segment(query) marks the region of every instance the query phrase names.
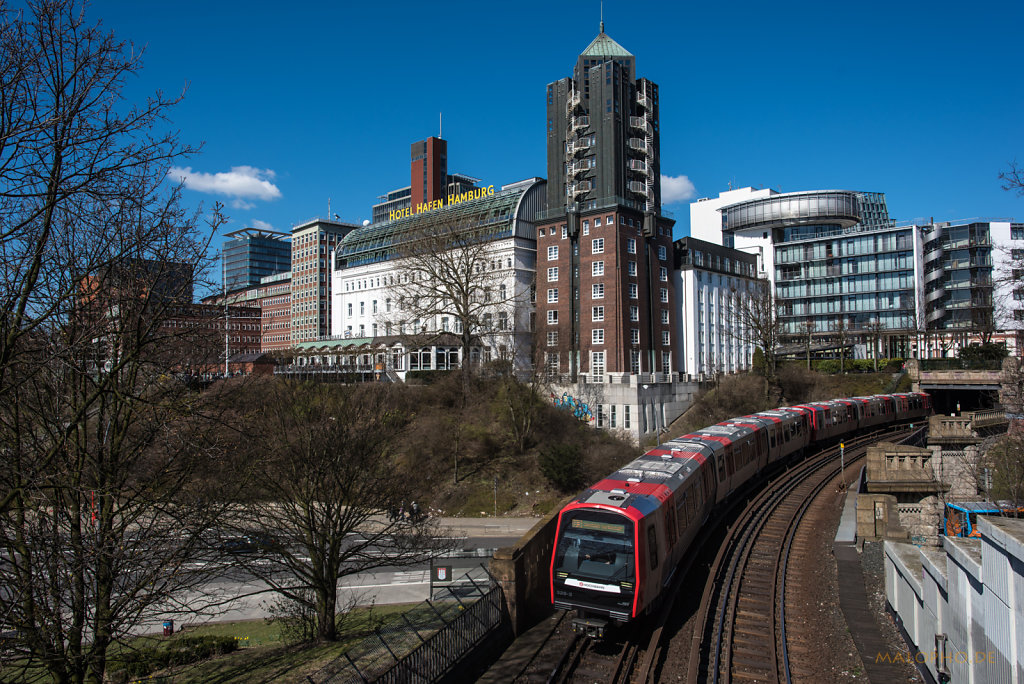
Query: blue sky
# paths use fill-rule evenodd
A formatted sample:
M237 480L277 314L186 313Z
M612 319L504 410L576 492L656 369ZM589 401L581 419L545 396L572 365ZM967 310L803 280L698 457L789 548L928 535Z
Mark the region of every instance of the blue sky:
M201 154L183 164L190 169L189 202L225 201L231 220L225 231L254 225L284 230L329 210L352 222L367 219L378 194L409 184L409 144L438 132L438 114L443 111L443 135L449 142L449 168L498 185L546 173L544 89L547 83L569 75L576 57L598 32L599 2L434 3L412 2L341 3L184 0L171 4L130 0L94 0L89 16L146 49L145 70L128 88L131 97L189 87L185 99L171 115L184 141L205 143ZM1024 4L1018 0L971 3L936 2L672 3L608 0L603 7L607 33L636 56L638 73L661 87L662 173L691 181L695 197L714 196L730 186L772 187L783 192L831 188L886 192L891 217L901 220L920 218L1024 217L1024 199L1001 189L997 174L1015 159L1024 163L1024 79L1019 50ZM665 204L677 218L676 238L688 233L688 200Z

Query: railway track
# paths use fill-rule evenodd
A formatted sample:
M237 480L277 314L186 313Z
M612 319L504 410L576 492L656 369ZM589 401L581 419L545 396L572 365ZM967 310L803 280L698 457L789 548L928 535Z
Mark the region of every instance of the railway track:
M734 681L791 682L788 641L795 638L813 639L813 635L788 634L785 610L786 573L797 529L811 502L840 472L840 448L834 447L796 464L769 484L748 503L730 528L711 567L696 619L690 650L688 682L729 682ZM893 439L911 434L905 426L861 436L846 442L846 464L863 457L868 446L884 438Z

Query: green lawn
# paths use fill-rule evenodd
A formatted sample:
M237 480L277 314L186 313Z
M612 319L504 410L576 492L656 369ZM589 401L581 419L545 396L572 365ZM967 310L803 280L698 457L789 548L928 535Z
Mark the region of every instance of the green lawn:
M412 606L406 605L388 605L355 609L344 626L345 636L337 643L289 646L282 641L278 626L261 620L215 623L192 626L186 625L179 634L233 636L241 648L236 652L153 674L152 680L179 684L258 684L276 682L306 684L306 676L315 672L339 656L356 643L369 631L396 618Z

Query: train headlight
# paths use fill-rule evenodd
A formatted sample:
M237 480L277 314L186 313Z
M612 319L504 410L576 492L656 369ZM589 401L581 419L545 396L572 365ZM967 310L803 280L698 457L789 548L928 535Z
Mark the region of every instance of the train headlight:
M568 577L568 573L566 572L556 572L556 576L560 578L566 578Z

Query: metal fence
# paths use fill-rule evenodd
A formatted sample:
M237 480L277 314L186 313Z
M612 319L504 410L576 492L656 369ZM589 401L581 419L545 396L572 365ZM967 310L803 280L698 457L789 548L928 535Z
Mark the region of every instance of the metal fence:
M362 684L370 682L395 683L435 682L450 674L452 668L490 635L507 623L508 619L501 588L489 578L485 571L481 573L468 572L461 578L442 588L435 588L434 596L404 614L402 618L379 629L335 660L307 679L312 684Z

